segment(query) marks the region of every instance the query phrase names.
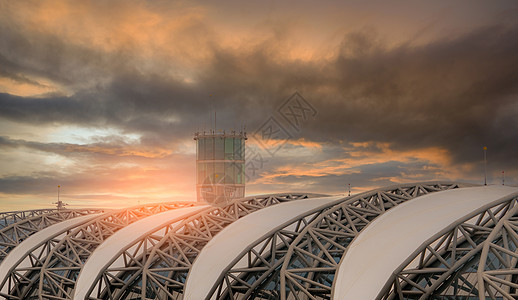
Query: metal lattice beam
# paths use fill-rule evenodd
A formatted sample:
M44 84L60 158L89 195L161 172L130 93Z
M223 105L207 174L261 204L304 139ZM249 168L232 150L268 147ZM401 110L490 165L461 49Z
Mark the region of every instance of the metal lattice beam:
M434 182L403 185L380 189L350 197L345 197L318 211L279 227L273 232L247 247L235 261L247 261L246 266L238 265L228 266L208 297L224 299L330 299L335 277L340 261L352 240L375 219L391 208L421 195L470 185L447 182ZM518 299L518 196L514 195L486 206L459 220L431 238L403 263L379 295L378 299L448 299L459 298ZM89 293L89 299L182 299L185 281L195 259L206 244L217 234L234 221L262 208L282 202L323 195L299 194L279 194L240 199L230 204L212 207L181 220L152 231L143 238L123 248L99 274ZM9 292L0 295L8 299L73 299L75 281L85 262L101 243L122 227L157 213L194 204L190 202L147 205L106 213L70 231L62 239L54 238L48 240L26 257L30 265L16 266L2 284ZM39 210L25 215L18 212L0 214L7 220L17 220L0 229L0 261L10 250L32 234L48 226L73 217L72 210L51 210L44 213ZM95 212L91 209L75 216Z
M49 209L45 209L29 210L21 211L1 212L0 215L0 230L12 224L28 218L30 218L41 215L51 213L57 210L58 209L51 208Z
M264 253L261 259L255 259L247 268L231 269L220 283L215 296L219 299L247 299L251 297L263 299L330 299L333 281L338 264L349 244L359 232L373 220L387 210L406 201L425 194L449 189L458 188L461 184L449 182L434 182L403 185L375 190L352 197L347 197L321 214L300 232L296 236L287 248L282 242L269 252Z
M485 206L452 224L421 245L395 272L395 274L378 296L378 299L513 299L518 298L516 270L518 253L517 249L518 243L518 198L516 194Z
M18 212L5 215L3 220L9 220L10 225L0 228L0 264L11 250L31 235L47 227L69 219L89 214L104 212L106 210L100 209L65 209L61 210L51 209L46 210L41 210L22 212Z
M222 270L222 275L218 281L212 287L207 298L226 299L245 299L253 298L280 299L280 290L277 282L277 289L269 281L270 289L264 286L260 289L256 289L257 285L261 279L268 277L272 279L270 270L274 270L281 265L287 249L290 245L305 229L305 228L329 208L327 206L316 211L309 211L293 220L289 220L279 227L272 233L261 238L254 243L247 246L246 250L234 259L236 263ZM243 272L253 277L248 277L242 278Z
M28 255L30 262L30 266L17 266L4 281L1 288L6 284L9 292L8 299L26 299L30 297L40 297L40 299L65 299L69 297L74 287L74 281L82 266L91 253L101 243L119 229L142 218L176 208L195 205L193 202L170 202L172 203L149 204L108 212L77 228L72 231L59 241L47 241L45 247L40 247Z
M123 266L113 264L98 275L97 283L90 289L90 299L124 299L138 297L144 299L174 299L181 297L186 277L195 258L208 241L225 227L240 218L265 207L288 201L325 196L319 194L297 193L277 194L249 197L237 200L229 204L209 208L179 223L160 230L139 241L130 247L126 247L114 261Z

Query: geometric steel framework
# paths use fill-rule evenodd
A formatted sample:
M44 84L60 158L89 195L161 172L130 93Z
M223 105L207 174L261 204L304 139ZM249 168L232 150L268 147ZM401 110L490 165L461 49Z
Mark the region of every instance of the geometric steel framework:
M145 218L127 226L118 231L99 247L95 250L84 265L78 277L75 281L75 285L73 299L84 299L102 270L111 264L117 255L133 246L137 249L146 249L151 246L166 232L168 228L174 228L175 225L205 209L210 205L197 205L192 207L187 207L169 211Z
M444 190L458 188L461 184L442 182L432 183L402 185L374 190L357 196L345 198L337 204L331 206L315 216L309 223L303 218L277 230L270 236L250 247L242 256L249 262L246 267L241 266L228 268L217 285L213 287L210 297L218 299L300 299L330 299L333 281L338 264L348 245L361 230L377 217L389 209L409 200L422 195Z
M119 229L140 219L162 212L180 207L193 206L193 202L172 202L160 204L148 204L109 212L101 215L73 230L59 241L54 241L43 248L38 248L28 254L30 265L18 265L1 284L0 289L3 289L5 284L9 292L8 299L25 299L35 297L42 299L58 299L70 296L74 286L74 281L84 263L97 246Z
M231 265L222 270L222 273L217 281L209 289L210 298L214 297L218 299L279 299L278 292L273 284L270 289L262 287L254 290L254 284L262 280L251 281L251 280L246 281L239 278L240 275L252 273L257 277L261 278L261 276L267 277L271 276L271 270L274 270L277 263L281 263L287 249L292 241L313 221L329 207L320 207L317 211L313 210L309 211L304 214L292 219L287 219L285 223L275 229L272 233L262 236L253 243L249 244L235 259ZM187 285L193 285L194 283L188 280ZM231 290L225 288L232 285Z
M325 196L320 194L301 193L277 194L242 198L229 204L209 208L194 215L173 226L161 230L166 234L157 235L158 230L124 250L112 261L122 265L115 264L106 268L100 272L95 285L91 288L90 299L161 299L170 298L175 299L182 295L185 280L192 264L203 247L221 230L238 219L265 207L289 201Z
M65 236L69 231L91 220L100 214L93 214L70 219L48 227L30 236L22 243L11 251L0 265L0 278L5 279L12 279L8 275L12 273L14 268L24 265L29 265L29 260L36 259L43 256L34 257L34 253L45 253L46 249L50 249L59 242L61 237ZM1 295L9 294L8 287L11 284L4 284L0 291Z
M518 277L517 263L518 259L518 193L487 205L459 220L423 244L396 270L395 274L378 296L377 299L517 299Z
M0 230L5 227L25 219L50 213L55 211L58 209L38 209L36 210L20 211L4 212L0 213Z
M113 211L56 209L0 213L0 263L4 262L0 282L0 296L7 299L75 299L78 278L87 295L84 299L183 299L185 290L191 291L193 279L203 280L204 276L189 277L190 272L200 274L202 257L210 257L212 244L207 243L232 240L229 233L248 221L256 222L271 211L272 222L245 241L234 245L238 251L232 252L235 259L226 259L207 290L207 299L331 299L338 288L337 282L354 250L347 251L351 245L356 245L374 228L385 228L387 224L376 227L390 216L396 217L408 207L417 207L428 200L447 199L446 195L477 195L478 198L457 197L454 203L470 203L465 210L452 214L452 218L424 233L415 235L420 237L394 265L386 267L391 270L376 289L377 299L518 299L518 191L515 187L501 187L502 194L493 193L500 188L482 187L441 193L446 190L474 186L469 184L447 182L410 183L383 188L352 196L334 196L308 210L293 211L283 220L282 207L293 207L288 203L257 212L264 208L289 201L326 196L315 194L275 194L237 199L231 202L203 208L192 202L174 202L162 204L149 204ZM93 260L87 264L89 278L80 273L90 257L101 257L99 253L108 253L97 266ZM139 224L152 224L124 240L118 240L124 233L131 233ZM107 252L102 252L112 241L107 239L127 225L127 229L114 236L118 243ZM184 213L170 219L158 215L176 216L171 210L186 208ZM150 219L163 220L153 224ZM499 200L496 195L508 195ZM435 194L413 200L429 193ZM391 232L396 236L399 231L395 229ZM220 238L212 239L222 231Z
M220 233L214 237L200 253L192 266L187 279L184 291L184 299L205 299L217 285L217 283L231 266L243 266L249 262L249 252L260 258L261 249L267 248L265 240L289 241L293 236L293 232L299 231L332 204L342 200L344 195L331 197L324 197L290 202L266 208L231 224ZM281 234L276 234L279 228L283 228ZM227 246L232 243L232 247Z
M10 251L31 235L45 228L63 221L85 215L100 213L106 211L101 209L69 209L63 210L50 209L46 210L36 210L24 212L3 213L1 222L8 225L2 227L0 225L0 264Z

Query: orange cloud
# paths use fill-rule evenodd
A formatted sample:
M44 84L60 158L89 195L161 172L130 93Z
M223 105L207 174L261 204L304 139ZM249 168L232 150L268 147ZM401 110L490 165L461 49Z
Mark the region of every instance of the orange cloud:
M59 91L63 88L57 86L50 81L38 78L32 78L30 79L25 77L16 79L8 78L0 76L0 92L20 96L33 96L45 94Z
M379 178L376 180L389 180L393 182L407 182L410 180L418 179L423 173L434 174L439 178L450 177L456 178L460 177L464 169L451 168L451 162L450 153L445 149L438 147L433 147L409 150L394 150L389 143L381 143L369 142L367 143L353 143L345 149L351 157L349 158L336 158L314 163L304 163L279 167L270 172L265 174L253 183L272 184L279 181L277 179L289 176L302 177L322 177L332 175L356 174L360 173L359 167L367 165L381 164L391 161L395 161L403 163L409 163L417 161L428 164L421 170L413 170L414 172L406 172L402 178L389 177Z
M322 149L322 144L320 143L309 141L307 139L301 138L297 140L288 140L287 143L288 144L296 146L301 146L305 148Z

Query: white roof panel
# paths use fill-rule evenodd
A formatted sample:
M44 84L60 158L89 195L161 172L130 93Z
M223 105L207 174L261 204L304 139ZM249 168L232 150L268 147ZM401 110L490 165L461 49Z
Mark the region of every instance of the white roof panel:
M505 186L483 186L457 189L438 192L416 198L391 209L376 219L361 232L349 246L336 274L333 292L333 299L375 299L395 270L424 242L459 219L494 201L517 192L518 188Z
M345 197L342 196L315 198L293 201L267 207L244 217L236 221L229 225L218 234L210 240L208 244L204 247L196 259L192 267L187 279L184 292L184 300L194 300L205 299L213 286L217 281L219 277L232 263L236 258L252 244L280 226L296 218L303 216L308 212L322 208L336 202Z
M6 257L0 265L0 282L3 282L4 278L8 275L11 269L15 267L32 251L36 249L48 240L55 237L92 219L100 215L101 214L91 214L82 216L66 220L50 226L39 231L30 236L12 250ZM6 292L7 285L4 285L2 292Z
M84 299L90 288L95 282L99 273L103 271L119 254L122 250L131 245L146 235L155 231L173 222L182 220L190 215L199 212L211 206L208 205L197 206L175 209L144 218L121 229L116 232L95 249L86 262L81 271L76 282L74 299Z

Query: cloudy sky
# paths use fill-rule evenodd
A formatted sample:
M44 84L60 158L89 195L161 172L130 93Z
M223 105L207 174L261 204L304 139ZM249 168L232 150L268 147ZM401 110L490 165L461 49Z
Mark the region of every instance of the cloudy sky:
M57 185L61 185L61 198L70 205L118 207L158 201L191 200L195 197L195 147L193 133L212 128L214 107L217 113L217 129L230 131L245 128L248 133L247 194L293 191L344 193L350 183L353 193L394 183L433 180L456 180L483 184L483 145L488 147L488 182L501 185L503 170L507 184L518 184L518 4L514 1L315 1L16 1L0 0L0 211L47 207L56 199ZM265 136L264 129L271 129L276 134Z

